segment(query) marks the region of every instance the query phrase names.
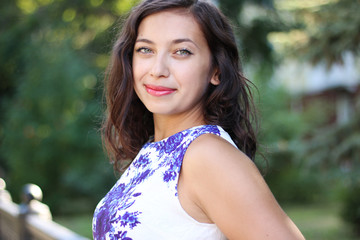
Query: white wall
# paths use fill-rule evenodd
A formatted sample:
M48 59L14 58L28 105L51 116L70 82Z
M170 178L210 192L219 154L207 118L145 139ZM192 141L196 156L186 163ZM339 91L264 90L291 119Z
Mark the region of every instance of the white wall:
M351 89L360 84L360 59L355 59L352 54L348 53L344 54L344 58L343 64L335 64L328 68L325 63L318 64L314 66L308 63L299 62L291 59L284 61L284 63L279 66L274 75L274 82L284 85L292 94L305 94L314 93L337 87L347 87L351 92Z

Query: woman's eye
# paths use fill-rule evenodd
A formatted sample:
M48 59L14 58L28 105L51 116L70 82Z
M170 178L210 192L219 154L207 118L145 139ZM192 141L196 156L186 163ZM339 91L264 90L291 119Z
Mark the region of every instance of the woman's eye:
M178 56L179 55L183 56L192 55L192 52L186 49L180 49L175 52Z
M143 53L143 54L147 54L152 53L151 49L143 47L141 47L137 49L136 52Z

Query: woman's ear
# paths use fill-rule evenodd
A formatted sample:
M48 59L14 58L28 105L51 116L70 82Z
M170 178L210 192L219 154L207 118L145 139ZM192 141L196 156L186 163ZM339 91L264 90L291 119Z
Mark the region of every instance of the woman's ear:
M220 80L219 77L220 73L218 69L215 69L212 75L211 80L210 79L211 84L215 85L219 85L220 84Z

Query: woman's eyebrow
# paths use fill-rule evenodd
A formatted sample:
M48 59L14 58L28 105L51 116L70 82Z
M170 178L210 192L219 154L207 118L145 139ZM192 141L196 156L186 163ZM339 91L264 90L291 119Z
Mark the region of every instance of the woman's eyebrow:
M177 44L185 42L189 42L193 44L198 48L200 47L195 43L195 42L188 38L179 38L181 39L176 39L172 41L174 44Z
M142 42L150 44L154 44L155 43L150 40L143 38L139 38L141 39L137 39L136 42Z
M178 38L180 39L176 39L172 41L172 44L177 44L185 42L189 42L193 44L198 48L200 47L195 43L195 42L188 38ZM155 44L154 42L148 39L144 38L140 38L135 41L137 42L141 42L151 44Z

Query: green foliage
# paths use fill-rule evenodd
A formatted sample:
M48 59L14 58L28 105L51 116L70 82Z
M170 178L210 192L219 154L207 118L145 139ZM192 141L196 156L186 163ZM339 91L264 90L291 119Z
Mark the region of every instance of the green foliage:
M319 176L324 182L322 189L331 186L338 193L336 199L343 201L343 206L342 215L343 219L350 223L356 231L360 226L360 200L359 196L360 186L360 150L360 114L356 113L352 120L347 124L331 128L313 131L312 136L308 136L308 139L299 143L304 147L298 152L297 161L301 163L302 167L323 174ZM335 189L334 186L338 187Z
M360 171L358 169L357 173L350 182L347 187L344 196L343 203L342 216L344 220L350 223L353 228L355 233L359 236L360 236L360 186L360 179L359 175Z
M329 169L341 167L346 169L358 166L360 155L360 125L359 127L360 116L358 112L349 123L336 127L333 126L325 129L315 130L312 133L304 143L304 150L299 154L299 158L307 159L304 164L311 167L319 167L323 169Z
M317 173L308 168L302 166L302 162L297 158L298 152L302 151L303 145L300 141L306 133L314 124L306 121L306 115L291 110L293 98L282 88L276 85L271 80L265 81L266 77L271 75L271 68L263 68L254 74L255 84L257 86L259 95L254 99L259 99L257 107L261 117L261 129L259 139L261 144L260 151L264 156L268 166L264 166L261 155L258 155L256 162L264 172L265 178L270 188L279 202L297 202L301 203L314 201L319 199L322 188L321 186L322 182Z
M256 72L251 79L255 79L255 84L258 88L259 95L255 99L259 99L257 105L261 118L261 129L259 137L260 143L260 152L265 156L268 166L265 168L260 155L256 160L261 169L267 169L264 173L266 180L279 202L301 202L324 201L329 197L337 197L336 195L341 193L343 186L342 178L346 175L348 170L360 160L360 132L359 125L360 119L358 113L353 116L352 121L346 125L338 126L323 127L329 114L332 110L329 105L321 101L313 101L310 108L306 108L305 112L295 110L297 99L289 94L272 80L263 80L272 75L269 67Z
M38 184L45 192L46 200L54 210L59 210L62 201L66 198L84 196L99 198L99 194L104 194L104 186L109 186L111 171L105 167L106 161L102 153L100 139L96 129L99 115L101 114L99 101L95 99L97 80L95 74L86 60L72 51L66 43L60 44L52 44L44 42L29 43L22 60L27 63L21 75L21 84L19 84L15 100L9 104L8 115L4 133L5 138L2 147L9 169L10 186L18 192L23 183L32 182Z
M8 1L1 10L0 43L0 63L1 85L0 109L2 113L0 119L0 174L4 175L14 199L18 199L21 186L29 182L37 184L44 190L44 200L54 213L67 212L75 209L70 206L76 204L78 211L87 207L93 209L94 205L107 191L115 180L111 165L108 164L102 151L100 135L98 129L102 117L101 94L101 72L107 60L108 43L101 42L96 36L101 35L102 41L110 41L106 36L110 35L108 29L113 23L116 16L110 9L116 1L108 1L101 7L92 5L97 2L101 5L103 1L80 1L76 2L66 1L19 1ZM91 43L96 40L97 45L104 46L92 51ZM82 199L87 199L86 204Z
M359 204L360 202L349 200L353 197L351 192L358 188L359 183L358 179L360 152L360 139L359 114L349 123L338 127L334 126L325 129L307 130L302 133L307 133L302 138L294 139L288 142L284 141L273 148L275 150L269 156L270 168L271 170L266 177L267 180L276 197L281 201L299 202L324 201L326 197L338 198L337 194L344 195L343 191L350 192L350 197L344 200L345 205L352 205L348 212L354 211L354 203ZM352 184L347 184L350 175L355 177L356 181L351 180ZM336 191L331 197L330 191Z
M224 13L233 23L241 55L247 62L252 61L256 62L256 65L269 64L273 64L275 59L273 57L273 50L272 46L269 42L267 36L270 32L277 31L284 31L285 26L277 16L277 10L274 6L273 0L220 0L219 5Z
M316 0L306 3L302 1L278 1L281 9L280 12L287 14L291 13L295 21L297 26L304 26L300 29L297 27L296 35L301 37L293 39L289 46L290 52L295 53L296 57L302 56L314 63L325 61L329 66L336 62L343 63L343 56L345 52L350 52L355 55L359 55L360 37L360 16L358 10L360 6L360 2L356 0L335 0L327 1Z
M282 203L299 203L303 204L323 200L322 194L324 193L324 184L318 172L308 170L296 162L296 150L291 148L287 150L281 150L271 153L269 160L270 162L270 171L266 174L266 179L275 197Z
M359 30L360 26L360 15L357 13L360 6L360 2L352 0L342 0L327 4L323 6L318 10L312 12L314 18L318 29L318 31L309 34L310 38L307 44L304 48L311 59L315 62L317 62L325 58L329 65L334 62L342 62L342 56L345 51L349 51L353 53L359 53L360 39L360 34Z

